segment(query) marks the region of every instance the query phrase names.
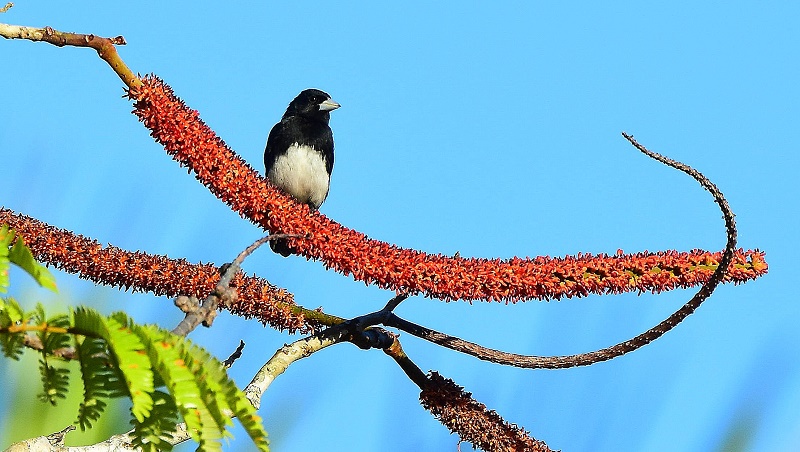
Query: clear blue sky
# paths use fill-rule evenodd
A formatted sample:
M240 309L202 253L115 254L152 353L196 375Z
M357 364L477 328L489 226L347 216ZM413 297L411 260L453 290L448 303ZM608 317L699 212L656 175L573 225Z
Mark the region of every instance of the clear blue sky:
M299 90L317 86L343 105L331 116L337 151L331 191L322 213L375 238L432 252L498 257L696 248L719 250L724 244L724 228L715 204L695 182L640 155L619 136L624 129L650 148L697 167L722 189L736 213L742 247L765 249L771 273L742 287L725 286L676 330L634 354L585 368L536 372L496 366L403 335L404 348L423 370L434 369L464 386L477 398L554 448L574 451L716 450L730 432L740 427L750 432L750 450L797 450L800 446L800 315L791 268L797 265L798 133L800 102L797 20L800 8L796 2L572 2L475 6L469 2L406 2L396 5L277 2L269 5L219 2L50 3L19 1L1 22L127 38L119 53L135 72L158 74L241 155L261 171L266 134ZM93 51L19 41L0 41L0 107L1 205L123 248L206 262L226 263L263 232L231 212L166 155L131 114L118 79ZM457 440L417 404L418 391L387 356L343 344L294 365L268 391L261 410L275 450L455 450ZM528 354L569 354L608 346L646 330L681 305L694 291L676 291L661 295L624 295L506 305L410 299L397 310L404 318L493 347ZM345 317L379 309L391 295L297 258L283 259L264 249L246 262L245 269L295 293L298 303ZM223 313L212 329L191 336L219 356L227 356L241 337L248 346L231 373L241 386L279 346L295 339ZM103 289L59 272L62 293L77 302L97 304L102 311L127 310L138 320L173 327L180 317L170 300ZM48 298L20 276L15 281L28 301ZM229 450L250 450L240 431Z

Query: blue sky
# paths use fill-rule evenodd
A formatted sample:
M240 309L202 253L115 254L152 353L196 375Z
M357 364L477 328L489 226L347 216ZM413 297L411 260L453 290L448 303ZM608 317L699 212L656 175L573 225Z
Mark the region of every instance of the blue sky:
M478 5L460 2L406 2L398 5L280 2L276 4L199 2L118 4L20 2L0 18L1 22L127 38L119 54L135 72L159 74L231 147L260 170L266 134L298 91L311 86L328 91L343 107L332 114L337 156L330 195L321 210L335 220L378 239L431 252L496 257L698 248L717 250L725 244L723 224L710 196L689 178L643 157L620 137L624 129L648 147L701 169L724 192L736 214L741 247L765 249L771 273L741 287L725 286L676 330L633 354L586 368L538 371L499 367L403 335L403 346L419 366L449 376L510 421L522 425L553 448L569 451L642 450L714 450L740 425L751 431L749 450L793 450L800 447L799 309L790 272L800 246L797 236L799 77L796 22L800 6L791 2L641 2ZM92 50L6 40L0 43L2 205L115 246L204 262L227 263L262 232L227 209L164 153L130 112L118 79ZM269 389L261 410L275 450L455 450L457 440L417 404L418 391L386 356L342 344L296 364ZM492 347L527 354L569 354L601 348L636 335L662 320L694 293L677 291L655 296L634 294L510 305L411 299L397 309L401 317ZM298 303L347 317L379 309L392 294L358 283L298 257L283 259L263 249L245 263L245 269L295 293ZM248 346L231 373L242 387L277 347L295 339L223 313L212 329L193 333L192 338L224 358L242 338ZM61 292L75 302L97 305L102 311L127 310L138 320L173 327L180 317L170 300L100 288L59 272ZM48 299L20 276L15 279L19 298ZM240 431L229 450L250 449Z

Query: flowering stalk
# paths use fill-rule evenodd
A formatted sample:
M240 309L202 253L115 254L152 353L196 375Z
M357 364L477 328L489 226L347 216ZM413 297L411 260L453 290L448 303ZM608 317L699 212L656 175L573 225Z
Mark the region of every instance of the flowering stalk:
M218 268L210 264L192 264L182 259L171 259L165 256L126 251L112 246L103 247L99 242L47 224L0 207L0 224L8 224L20 235L37 259L93 282L135 291L148 292L161 296L193 295L202 299L214 290L220 278ZM295 304L292 293L271 285L265 280L238 273L229 284L238 292L238 297L229 308L232 313L248 318L257 318L262 322L280 330L308 332L319 323L315 317L325 314L300 308Z
M322 261L325 266L361 281L391 290L418 293L448 301L460 299L514 302L527 299L545 300L633 291L656 292L699 285L708 280L719 262L722 253L697 250L686 252L668 251L652 253L605 255L581 254L559 258L548 257L500 259L463 258L429 254L371 239L359 232L347 228L297 202L267 181L227 146L200 118L198 112L187 107L164 82L154 76L142 78L142 86L128 91L134 102L134 112L173 158L193 171L197 179L234 210L270 232L302 235L303 239L294 239L292 247L307 258ZM768 271L763 252L739 250L724 281L739 283L758 277Z

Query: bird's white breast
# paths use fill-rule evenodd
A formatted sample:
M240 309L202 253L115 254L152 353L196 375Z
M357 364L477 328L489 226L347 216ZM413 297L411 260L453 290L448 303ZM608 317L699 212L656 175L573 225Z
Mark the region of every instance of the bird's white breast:
M329 185L329 177L324 159L320 153L309 146L295 143L289 147L286 153L278 157L268 174L269 179L283 190L291 195L299 201L310 205L316 209L321 205L327 196Z

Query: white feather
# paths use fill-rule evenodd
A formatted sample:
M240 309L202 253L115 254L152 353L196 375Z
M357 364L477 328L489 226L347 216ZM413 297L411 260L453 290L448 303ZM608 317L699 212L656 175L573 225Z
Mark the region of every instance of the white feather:
M321 154L309 146L295 143L288 148L286 153L278 157L275 163L269 172L268 176L270 180L283 190L291 195L299 201L310 205L316 209L321 205L327 196L329 185L329 176L327 172L325 162Z

